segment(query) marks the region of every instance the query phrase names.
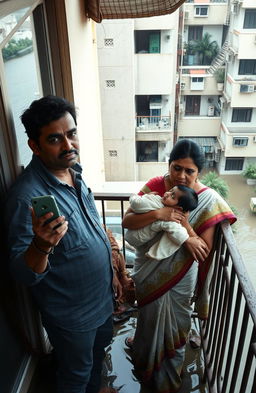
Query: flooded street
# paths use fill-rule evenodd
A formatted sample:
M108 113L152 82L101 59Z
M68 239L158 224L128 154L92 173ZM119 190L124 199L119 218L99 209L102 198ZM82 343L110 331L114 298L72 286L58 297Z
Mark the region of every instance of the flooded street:
M240 175L223 175L221 176L226 182L230 188L228 201L230 205L235 207L238 213L238 220L236 224L236 231L234 234L237 244L237 246L241 254L246 267L253 285L256 289L256 214L251 212L249 207L250 197L256 197L256 186L250 186L246 184L246 180Z

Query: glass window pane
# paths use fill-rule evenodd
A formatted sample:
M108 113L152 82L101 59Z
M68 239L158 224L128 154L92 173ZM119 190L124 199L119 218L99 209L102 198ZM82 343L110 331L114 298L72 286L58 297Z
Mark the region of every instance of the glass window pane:
M2 54L4 59L4 69L9 101L13 117L19 152L20 165L26 166L31 159L32 153L27 144L27 136L25 133L24 128L20 120L20 116L25 109L30 105L32 101L41 97L42 93L41 85L38 73L37 60L35 48L35 41L32 32L31 18L29 16L15 34L10 39L2 50ZM14 17L16 17L16 13L13 13Z
M28 10L30 8L22 8L24 9L17 10L17 11L13 13L0 18L0 43L2 42L15 27L19 21L25 14Z

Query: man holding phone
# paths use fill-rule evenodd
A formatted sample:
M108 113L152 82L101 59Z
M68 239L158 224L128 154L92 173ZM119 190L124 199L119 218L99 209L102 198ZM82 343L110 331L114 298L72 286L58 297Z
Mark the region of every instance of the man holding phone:
M110 342L112 334L113 289L112 285L113 273L111 262L111 248L106 234L102 227L91 190L85 184L81 176L82 168L78 162L79 146L75 106L61 97L47 96L33 102L20 118L28 136L28 143L33 153L32 160L13 185L8 196L6 207L6 218L10 259L10 269L13 277L29 287L42 315L42 321L56 354L58 366L57 377L57 393L98 393L100 388L100 377L105 348ZM53 195L60 213L56 219L52 211L42 215L36 214L30 201L36 197ZM117 297L121 296L120 289L116 287Z

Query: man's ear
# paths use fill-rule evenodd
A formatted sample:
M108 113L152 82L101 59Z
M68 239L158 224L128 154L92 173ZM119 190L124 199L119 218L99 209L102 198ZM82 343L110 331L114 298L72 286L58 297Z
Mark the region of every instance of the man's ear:
M37 142L31 139L28 139L28 144L30 148L33 152L35 155L39 155L40 154L40 150L39 146Z

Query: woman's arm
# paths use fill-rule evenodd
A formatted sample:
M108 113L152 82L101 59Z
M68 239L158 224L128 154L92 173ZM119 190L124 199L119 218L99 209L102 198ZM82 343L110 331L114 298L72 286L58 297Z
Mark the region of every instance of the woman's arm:
M167 207L162 208L145 213L137 214L133 212L131 208L128 208L123 219L122 224L123 227L129 229L139 229L148 225L158 220L167 221L171 221L175 222L180 223L184 217L182 212L173 208Z

